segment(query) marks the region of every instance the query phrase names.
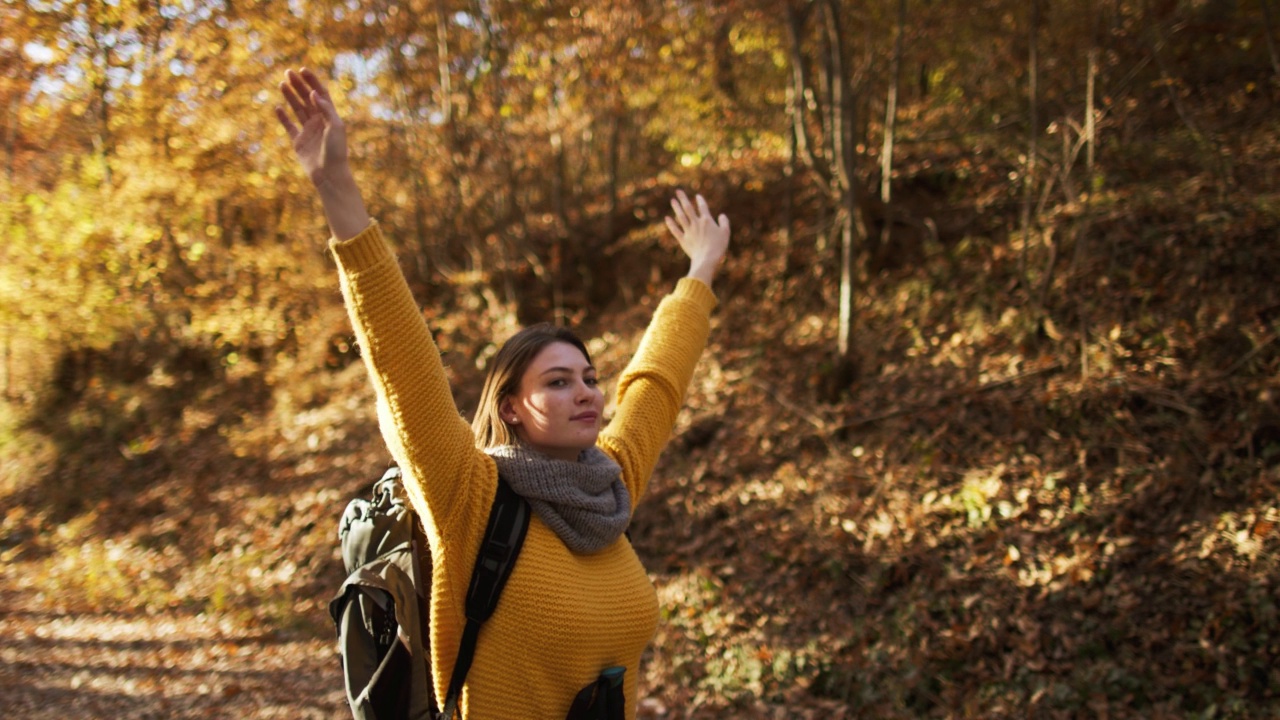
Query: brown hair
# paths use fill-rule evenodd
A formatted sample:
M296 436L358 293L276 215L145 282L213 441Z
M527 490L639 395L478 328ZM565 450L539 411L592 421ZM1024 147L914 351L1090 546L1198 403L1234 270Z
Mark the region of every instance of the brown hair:
M491 360L482 392L472 424L477 448L484 449L516 443L515 430L501 417L500 408L505 400L518 392L523 375L536 356L546 347L556 342L564 342L576 347L591 365L591 358L584 343L569 329L542 323L525 328L508 340Z

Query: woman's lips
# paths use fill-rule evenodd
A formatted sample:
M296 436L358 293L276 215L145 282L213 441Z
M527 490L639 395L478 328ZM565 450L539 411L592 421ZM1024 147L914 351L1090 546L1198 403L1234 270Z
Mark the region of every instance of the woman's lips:
M571 421L587 421L594 422L599 418L598 413L591 412L579 414L571 417Z

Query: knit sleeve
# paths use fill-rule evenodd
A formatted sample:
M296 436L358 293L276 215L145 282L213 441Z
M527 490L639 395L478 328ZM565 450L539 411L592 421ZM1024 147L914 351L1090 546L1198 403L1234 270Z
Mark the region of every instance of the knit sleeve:
M496 471L488 458L475 447L472 431L457 411L439 352L398 264L375 222L362 233L346 241L331 240L330 245L338 264L341 288L361 352L376 392L380 430L406 479L406 488L416 509L428 519L428 529L447 537L470 536L469 526L481 524L496 485Z
M640 503L659 455L669 438L697 362L706 344L710 328L710 314L716 303L715 295L703 282L685 277L657 309L635 355L618 381L615 416L601 435L599 445L613 456L623 468L623 476L633 500L633 508Z

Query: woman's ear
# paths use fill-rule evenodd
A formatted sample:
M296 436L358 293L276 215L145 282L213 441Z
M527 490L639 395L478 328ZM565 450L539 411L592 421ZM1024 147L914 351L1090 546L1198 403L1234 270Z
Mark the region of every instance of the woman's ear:
M515 425L519 424L519 419L515 412L513 403L510 398L505 398L499 405L499 412L500 416L504 422L511 425Z

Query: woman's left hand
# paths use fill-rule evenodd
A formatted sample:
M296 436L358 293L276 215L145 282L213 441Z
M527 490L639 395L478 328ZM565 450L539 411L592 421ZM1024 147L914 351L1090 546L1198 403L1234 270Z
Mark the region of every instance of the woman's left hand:
M714 219L705 200L701 195L696 195L696 206L681 189L672 201L674 216L664 218L667 226L691 261L689 276L700 280L710 287L717 267L727 250L730 237L730 225L728 217L722 213Z

